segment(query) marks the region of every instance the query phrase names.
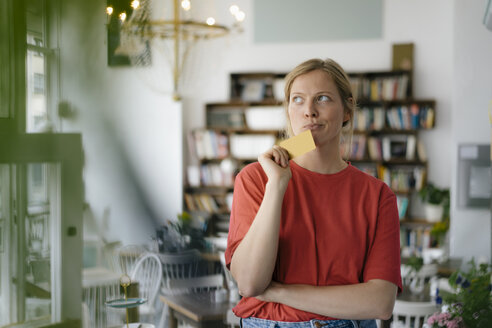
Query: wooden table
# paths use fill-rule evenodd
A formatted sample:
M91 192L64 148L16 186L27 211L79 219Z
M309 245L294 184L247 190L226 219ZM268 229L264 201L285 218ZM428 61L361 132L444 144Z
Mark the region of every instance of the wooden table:
M178 319L182 320L197 328L207 328L226 327L225 318L227 311L233 307L234 305L228 301L217 303L213 301L214 292L206 292L202 293L196 293L176 295L160 295L160 300L169 306L169 328L176 328Z

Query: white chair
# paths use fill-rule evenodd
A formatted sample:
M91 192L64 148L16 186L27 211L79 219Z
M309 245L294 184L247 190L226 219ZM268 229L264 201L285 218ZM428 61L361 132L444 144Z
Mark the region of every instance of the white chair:
M412 302L406 301L396 300L395 305L393 311L393 320L391 324L391 328L415 328L422 327L427 320L427 318L438 310L433 302Z
M117 252L117 259L119 263L119 267L120 273L129 275L130 276L138 259L143 255L146 251L144 247L140 245L126 245L117 249L116 254Z
M137 281L139 284L139 296L146 299L148 301L139 307L140 321L143 322L155 322L155 316L156 312L155 305L157 295L161 284L162 274L162 268L160 260L156 254L150 253L144 253L136 263L130 277L132 282Z
M238 290L237 283L228 268L226 267L225 254L224 252L219 252L220 259L225 277L226 279L227 286L229 290L229 291L234 290L233 292L239 293L238 292ZM231 308L227 313L226 316L226 323L230 328L239 327L240 325L240 318L235 315L232 310Z

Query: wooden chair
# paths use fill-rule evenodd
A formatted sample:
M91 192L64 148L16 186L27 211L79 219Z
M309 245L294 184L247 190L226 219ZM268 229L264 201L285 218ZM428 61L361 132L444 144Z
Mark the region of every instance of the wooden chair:
M438 310L436 306L433 302L410 302L406 301L396 300L393 312L393 321L391 324L391 328L415 328L422 327L424 323L426 323L428 317L434 313Z

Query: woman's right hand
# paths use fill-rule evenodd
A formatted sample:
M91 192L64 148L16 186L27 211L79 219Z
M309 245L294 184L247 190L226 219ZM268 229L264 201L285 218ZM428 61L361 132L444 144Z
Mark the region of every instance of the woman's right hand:
M289 155L287 151L283 148L275 144L271 149L259 155L258 160L268 178L268 182L276 184L277 183L282 187L286 188L290 179L292 175L289 164Z

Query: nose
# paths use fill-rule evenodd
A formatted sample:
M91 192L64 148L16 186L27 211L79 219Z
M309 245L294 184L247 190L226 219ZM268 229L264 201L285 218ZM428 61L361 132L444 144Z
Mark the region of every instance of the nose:
M317 117L318 116L318 112L317 110L314 102L309 102L306 106L304 113L304 116L307 118Z

